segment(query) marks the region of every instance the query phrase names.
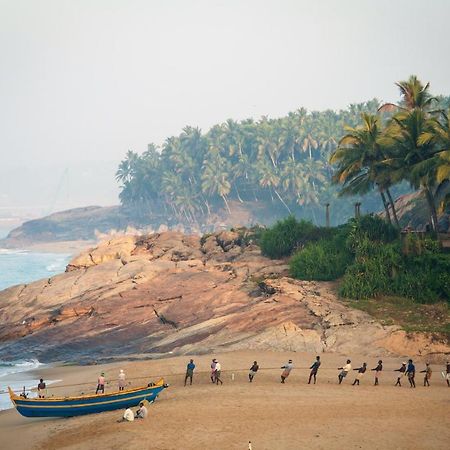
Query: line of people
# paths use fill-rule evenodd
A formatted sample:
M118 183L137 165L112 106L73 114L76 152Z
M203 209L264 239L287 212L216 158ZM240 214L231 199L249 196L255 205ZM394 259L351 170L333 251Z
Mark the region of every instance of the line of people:
M340 385L351 371L357 371L356 375L352 385L358 385L368 370L366 361L360 367L352 368L351 360L349 358L342 367L338 367L338 384ZM406 362L402 362L401 367L395 370L398 374L395 386L402 387L402 380L406 377L411 388L416 388L415 378L416 374L416 368L411 358ZM213 358L210 367L211 370L210 375L211 382L216 385L223 384L221 377L222 367L220 362L215 358ZM319 355L309 368L310 372L307 384L316 384L318 372L321 365L321 359ZM196 366L192 358L187 365L184 382L185 387L188 382L192 385ZM282 366L281 383L285 383L294 367L293 360L289 359L287 363ZM374 372L374 386L378 386L383 370L383 361L379 360L376 366L370 371ZM429 387L432 374L432 369L430 364L426 363L424 370L418 372L424 374L423 385ZM105 373L102 371L97 381L96 394L105 394ZM248 379L251 384L260 368L258 362L254 361L249 370L248 375ZM123 391L126 386L126 376L124 370L120 369L118 376L118 390ZM45 398L46 384L41 377L37 389L39 398ZM450 361L447 361L445 371L442 373L445 378L448 387L450 387Z
M352 385L360 385L360 382L368 370L366 361L360 367L352 368L351 360L349 358L342 367L338 367L339 372L338 377L338 384L340 385L351 371L357 372ZM395 386L401 386L402 378L406 377L408 379L411 389L416 387L415 381L416 369L412 359L408 359L408 363L402 362L401 368L394 370L399 373ZM211 372L210 377L213 384L223 384L221 377L221 365L216 358L211 361ZM309 369L310 369L308 384L316 384L318 372L321 365L321 360L319 355ZM287 363L282 366L281 383L285 383L294 367L293 360L289 359ZM190 385L192 385L195 367L194 359L191 359L187 366L184 383L185 387L189 379ZM374 386L378 386L383 370L383 361L379 360L375 368L370 369L374 374ZM424 374L423 385L429 387L432 374L432 369L429 363L426 363L425 369L419 372ZM258 361L254 361L249 370L248 376L249 382L252 382L259 369ZM450 361L447 361L445 371L442 373L445 378L448 387L450 387Z

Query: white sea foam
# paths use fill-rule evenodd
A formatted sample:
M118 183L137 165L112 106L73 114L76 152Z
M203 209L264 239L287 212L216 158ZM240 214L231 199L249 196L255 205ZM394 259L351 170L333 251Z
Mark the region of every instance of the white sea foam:
M25 254L30 252L28 250L20 249L14 249L0 248L0 254L10 255L21 254Z
M26 391L37 386L38 382L36 375L26 372L45 366L36 359L27 360L5 361L0 360L0 410L11 408L12 406L7 389L9 385L15 392L21 391L25 386ZM32 397L36 395L33 391L30 395ZM51 382L47 382L48 385Z
M4 377L10 374L15 373L27 371L35 369L42 365L37 359L31 359L28 360L4 361L0 360L0 378Z

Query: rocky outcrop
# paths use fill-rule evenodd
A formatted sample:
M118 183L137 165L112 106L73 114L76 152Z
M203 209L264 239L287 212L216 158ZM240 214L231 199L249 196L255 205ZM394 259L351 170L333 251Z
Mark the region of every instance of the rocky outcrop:
M383 326L361 311L348 308L336 298L333 285L329 283L298 281L289 278L286 262L266 259L243 230L214 233L203 237L175 232L155 233L143 236L127 236L107 241L73 259L69 264L65 273L27 285L15 286L0 292L0 358L37 357L42 361L69 360L97 360L119 355L158 355L170 352L181 354L186 353L247 348L321 352L337 351L349 354L356 352L376 356L388 353L402 354L405 348L409 355L442 354L450 350L446 343L416 339L394 327Z
M113 230L125 230L127 227L135 225L130 219L129 215L126 210L119 206L104 207L96 206L87 206L54 213L45 217L28 221L11 231L7 237L1 241L1 246L5 248L20 247L41 242L70 241L84 240L89 241L97 240L99 234L105 233L109 233Z
M227 229L235 224L248 225L256 222L261 223L267 223L267 214L273 222L273 213L269 214L267 206L260 205L255 202L242 203L237 201L229 201L230 211L220 208L207 216L198 218L198 222L191 222L187 223L183 217L176 217L163 209L152 208L151 213L122 206L111 206L107 207L93 206L81 207L54 213L44 217L25 222L20 226L12 230L5 239L0 240L0 246L4 248L23 248L41 243L80 241L96 242L100 239L115 237L126 234L137 234L157 232L161 233L169 230L196 234L200 234L220 229Z

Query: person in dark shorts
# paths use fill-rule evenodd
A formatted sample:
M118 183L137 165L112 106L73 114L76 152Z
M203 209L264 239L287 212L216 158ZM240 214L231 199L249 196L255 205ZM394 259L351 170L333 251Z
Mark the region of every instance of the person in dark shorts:
M97 395L101 390L102 395L103 393L104 395L105 387L105 379L104 375L106 375L102 372L100 376L98 378L98 382L96 392Z
M398 369L397 369L393 371L399 372L395 386L400 386L401 388L401 379L405 376L406 372L406 362L402 362L402 366Z
M248 378L249 376L249 382L252 382L254 377L259 369L259 364L258 366L257 361L254 361L252 366L251 367L249 371Z
M37 388L38 388L38 396L39 398L43 398L45 397L45 393L46 385L43 379L41 378Z
M431 379L432 371L431 367L429 363L426 363L426 367L425 370L424 370L419 373L424 373L424 386L430 386L429 380Z
M448 387L450 387L450 363L448 360L446 363L446 373L445 377L446 381Z
M406 375L408 376L408 380L410 384L410 388L414 388L416 387L415 382L415 366L413 363L412 359L409 359L408 362L407 370L406 371Z
M195 367L194 360L192 359L190 359L190 361L187 365L186 373L184 382L184 386L186 386L186 384L189 377L190 380L190 385L192 385L193 376Z
M375 371L375 379L374 384L375 386L379 385L379 378L381 375L383 369L382 360L379 360L377 366L373 369L370 370Z
M215 369L215 373L214 378L215 376L216 385L218 385L220 381L221 386L223 383L220 377L221 377L221 365L218 360L217 362L216 360Z
M360 385L360 381L364 375L367 369L367 363L364 362L362 366L360 368L354 369L352 369L358 372L356 377L352 385Z
M308 383L309 385L311 382L312 377L314 381L314 384L316 384L316 378L318 370L321 364L320 357L321 356L317 356L315 361L310 368L311 371L310 372Z

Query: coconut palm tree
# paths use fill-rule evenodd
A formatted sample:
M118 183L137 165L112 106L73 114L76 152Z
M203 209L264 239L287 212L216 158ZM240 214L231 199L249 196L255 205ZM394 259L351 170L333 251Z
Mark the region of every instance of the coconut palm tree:
M229 181L228 165L226 160L219 155L219 150L213 148L205 161L203 165L203 172L201 178L202 182L201 186L202 190L206 195L211 196L217 195L221 197L225 205L228 212L231 213L227 199L227 196L230 192L231 188L231 184Z
M343 184L342 195L366 194L376 185L384 206L387 220L391 223L391 218L388 201L385 194L392 183L389 174L389 170L383 163L386 158L387 150L382 143L382 130L380 120L377 116L363 113L361 126L355 128L345 127L347 133L340 141L337 149L330 158L330 162L337 165L337 169L333 178L334 182ZM398 220L395 213L394 218L398 227ZM395 205L391 204L393 211L395 210Z
M430 111L433 105L438 100L429 93L430 83L423 84L414 74L408 80L395 83L400 91L401 100L399 104L387 103L383 104L379 109L380 111L387 112L402 110L405 111L410 111L417 108L421 109L424 111Z
M423 135L432 131L432 124L427 113L421 107L406 111L402 111L394 115L386 130L385 141L391 149L391 157L385 161L394 179L406 179L414 189L421 189L429 206L432 228L437 232L437 214L434 196L434 190L436 186L436 172L437 168L435 164L436 148L432 141L424 139Z

